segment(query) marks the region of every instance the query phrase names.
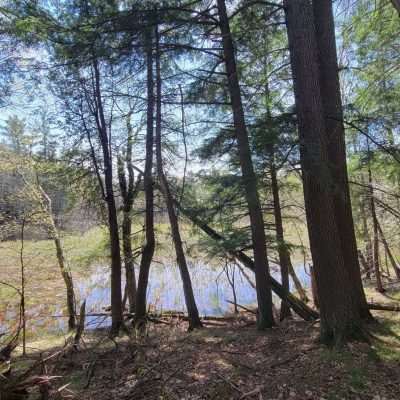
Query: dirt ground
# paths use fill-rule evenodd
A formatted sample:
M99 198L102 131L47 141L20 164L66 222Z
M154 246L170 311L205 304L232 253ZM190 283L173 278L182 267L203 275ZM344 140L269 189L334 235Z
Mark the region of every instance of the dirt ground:
M255 328L253 316L242 314L237 318L224 322L214 322L203 329L190 333L186 332L186 323L171 319L171 325L149 324L146 336L139 340L127 336L111 341L103 330L86 336L79 351L52 358L46 365L46 374L61 377L53 380L53 388L69 384L61 393L65 397L99 400L124 399L259 399L321 400L348 399L395 400L400 398L400 339L395 337L386 323L373 329L372 346L360 343L350 344L341 352L318 345L318 325L294 319L289 320L266 332L258 332ZM58 349L51 349L50 354Z

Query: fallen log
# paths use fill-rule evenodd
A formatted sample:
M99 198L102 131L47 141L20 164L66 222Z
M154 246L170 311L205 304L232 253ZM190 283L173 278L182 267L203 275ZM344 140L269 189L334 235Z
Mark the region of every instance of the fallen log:
M227 246L224 237L208 225L199 219L194 213L189 210L185 209L174 199L174 203L181 213L187 217L190 221L222 246L226 252L228 254L233 257L243 265L255 272L254 261L242 251L233 249ZM280 298L286 300L295 313L308 322L319 318L319 313L314 310L292 294L286 294L282 285L271 276L270 279L271 288Z
M387 311L400 312L400 304L387 304L371 303L367 303L370 310Z
M256 315L257 313L256 311L239 304L236 303L236 305L237 307L242 309L252 314ZM235 303L229 300L227 300L225 301L231 304L235 305Z

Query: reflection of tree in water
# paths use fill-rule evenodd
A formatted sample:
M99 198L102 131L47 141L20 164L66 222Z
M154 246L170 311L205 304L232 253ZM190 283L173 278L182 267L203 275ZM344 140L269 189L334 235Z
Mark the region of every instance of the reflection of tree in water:
M232 305L225 300L232 300L232 289L222 265L217 266L199 261L190 261L189 270L193 284L195 298L201 315L216 316L232 312ZM148 304L153 310L162 311L170 310L185 311L185 307L182 284L178 267L173 263L154 264L150 271L148 294ZM64 332L67 327L66 311L64 303L64 293L59 291L50 298L35 299L35 303L29 302L27 306L28 330L30 335L39 335L45 332ZM100 313L110 304L109 269L108 265L96 265L91 267L91 273L75 277L76 285L77 302L81 303L86 298L88 313ZM257 302L255 292L238 268L235 268L235 287L238 304L251 306ZM0 332L7 330L13 325L17 316L15 305L10 306L0 309ZM87 319L88 327L107 326L110 320L94 316ZM301 264L296 270L300 279L305 287L309 287L309 277ZM278 271L273 273L274 277L280 278ZM125 286L124 280L121 285Z

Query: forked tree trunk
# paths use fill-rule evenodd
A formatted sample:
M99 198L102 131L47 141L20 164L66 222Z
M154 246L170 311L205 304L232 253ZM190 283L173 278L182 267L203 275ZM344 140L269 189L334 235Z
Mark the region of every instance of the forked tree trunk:
M249 212L253 247L258 308L258 314L257 325L260 330L271 327L275 324L274 320L272 302L272 296L270 282L270 274L267 256L266 239L264 228L264 220L257 188L257 181L253 166L246 124L245 120L237 71L234 50L226 8L225 0L217 0L219 19L219 23L222 36L224 58L227 76L236 137L238 145L238 150L246 199Z
M156 116L156 138L155 136L156 149L157 171L161 189L167 208L173 241L175 249L176 257L183 285L184 297L189 319L189 330L202 327L193 291L192 285L181 238L178 219L173 202L168 182L164 172L162 156L162 141L161 134L162 112L161 108L162 106L161 99L162 95L161 68L159 42L158 27L156 27Z
M334 202L335 198L332 189L334 183L329 165L328 149L323 104L321 94L318 51L312 6L308 0L300 0L294 1L284 0L288 36L300 140L300 151L307 222L311 249L320 305L321 330L321 341L328 344L340 344L351 338L360 335L361 321L359 305L354 296L353 286L350 282L351 275L345 264L340 236L336 220Z
M276 238L278 249L282 286L287 295L289 292L289 275L290 255L284 239L284 235L279 191L279 186L277 178L276 168L273 159L270 166L271 183L273 198L274 214L275 220ZM281 302L280 316L280 320L284 320L286 318L291 316L290 308L288 303L284 298ZM270 157L274 157L273 153Z
M332 0L314 0L313 4L315 27L319 61L320 87L322 102L324 111L328 156L334 188L334 212L341 244L343 259L346 267L349 271L352 290L360 309L360 314L363 318L370 319L371 315L368 308L362 284L360 268L357 252L357 246L352 212L346 158L345 135L340 87L334 22L332 6Z
M118 175L121 194L123 202L123 212L122 231L123 249L126 279L126 286L123 304L125 305L126 301L126 297L129 301L129 312L134 314L136 307L136 281L134 265L134 259L132 249L132 240L131 235L132 219L131 214L134 200L136 196L138 186L141 181L141 176L140 174L135 185L134 180L135 180L132 162L132 157L133 135L131 123L130 124L131 113L129 113L127 117L127 144L125 158L118 157ZM128 174L128 179L126 178L125 169L125 163Z
M136 300L136 311L135 318L138 325L145 322L146 310L146 297L150 267L154 253L155 247L154 220L154 200L153 177L153 168L154 116L154 91L153 68L152 28L148 28L146 33L147 71L147 121L146 144L146 155L144 177L145 205L145 238L146 242L142 251L139 273Z

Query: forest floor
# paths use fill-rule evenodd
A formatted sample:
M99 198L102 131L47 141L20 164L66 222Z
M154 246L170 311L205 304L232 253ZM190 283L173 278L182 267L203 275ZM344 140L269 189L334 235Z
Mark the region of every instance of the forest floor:
M258 332L255 328L254 316L247 313L225 321L215 321L203 329L188 333L186 322L170 319L170 325L149 323L145 337L139 340L126 336L112 340L108 339L106 331L87 332L79 351L71 351L66 355L53 357L47 362L45 373L61 377L54 381L53 387L69 386L63 391L64 395L72 394L75 399L150 399L250 399L330 400L349 399L394 400L400 398L400 318L398 313L375 312L379 323L371 327L371 343L351 343L340 351L327 348L318 344L318 325L293 318L268 331ZM391 302L400 300L399 288L393 288L383 296L367 288L368 299L377 302ZM56 347L31 353L30 358L40 355L52 354L62 348Z

